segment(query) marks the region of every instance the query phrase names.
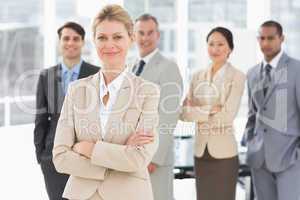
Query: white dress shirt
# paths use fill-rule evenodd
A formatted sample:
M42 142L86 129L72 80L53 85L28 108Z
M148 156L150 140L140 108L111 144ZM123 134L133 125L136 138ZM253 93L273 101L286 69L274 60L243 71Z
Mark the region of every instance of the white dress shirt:
M281 51L268 63L264 58L263 63L263 68L264 66L264 69L267 64L271 65L272 69L276 69L277 66L278 68L278 64L281 57L283 53L283 52L282 48ZM274 70L271 71L271 76L273 76L274 72Z
M145 64L149 63L149 62L154 55L159 51L157 47L155 50L154 50L149 54L142 58L141 56L140 59L141 61L142 59L145 63Z
M112 82L107 85L105 83L103 74L100 70L100 116L101 126L103 135L103 138L106 133L105 128L110 114L113 106L116 100L117 96L122 84L125 77L126 71L125 69L124 71L117 76ZM103 102L103 97L109 92L109 98L106 104L105 106Z

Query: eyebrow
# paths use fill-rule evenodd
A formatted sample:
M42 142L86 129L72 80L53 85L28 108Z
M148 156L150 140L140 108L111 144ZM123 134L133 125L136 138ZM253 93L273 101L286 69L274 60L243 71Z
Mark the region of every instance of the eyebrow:
M124 32L116 32L111 35L123 34L122 33ZM95 34L100 34L107 35L107 33L99 32Z

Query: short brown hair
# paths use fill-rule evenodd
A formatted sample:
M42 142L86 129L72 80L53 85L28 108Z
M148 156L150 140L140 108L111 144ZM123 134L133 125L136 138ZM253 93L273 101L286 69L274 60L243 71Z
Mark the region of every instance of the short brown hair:
M85 36L85 31L83 27L79 24L75 22L70 21L68 22L67 22L58 29L57 32L60 40L61 38L62 30L65 28L69 28L73 30L81 36L82 40L84 40Z
M96 28L99 24L105 20L113 21L117 21L123 24L124 24L129 36L131 36L133 32L133 22L130 16L126 10L120 6L116 4L112 4L106 6L102 9L100 11L96 16L94 19L92 27L93 34L95 37Z

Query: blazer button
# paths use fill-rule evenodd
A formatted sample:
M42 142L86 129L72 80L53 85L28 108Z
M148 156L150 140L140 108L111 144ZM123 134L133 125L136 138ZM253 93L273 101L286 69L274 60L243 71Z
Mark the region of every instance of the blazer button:
M263 107L263 110L266 111L268 109L265 107Z
M265 132L267 132L267 129L262 130Z

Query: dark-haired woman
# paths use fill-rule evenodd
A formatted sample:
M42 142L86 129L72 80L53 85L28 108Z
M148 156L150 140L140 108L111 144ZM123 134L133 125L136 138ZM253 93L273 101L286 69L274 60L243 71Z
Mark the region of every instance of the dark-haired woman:
M197 122L195 140L195 168L196 180L197 200L235 200L235 192L239 166L238 157L237 144L234 134L233 122L239 109L242 95L244 90L245 76L241 71L231 65L228 61L229 56L234 48L232 32L224 27L216 27L210 31L207 37L208 52L211 62L209 67L194 74L190 86L189 92L184 102L180 116L183 121Z

